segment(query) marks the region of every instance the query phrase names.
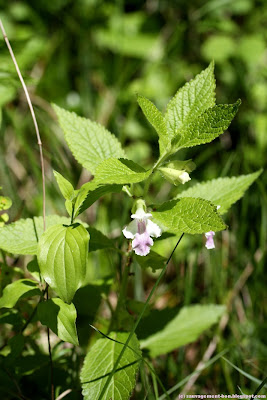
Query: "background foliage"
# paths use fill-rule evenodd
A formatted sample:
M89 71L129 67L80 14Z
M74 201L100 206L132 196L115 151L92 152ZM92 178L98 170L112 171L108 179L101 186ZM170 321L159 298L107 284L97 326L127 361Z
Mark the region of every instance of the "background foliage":
M191 175L193 180L204 180L253 172L266 164L267 136L267 35L265 27L267 8L265 0L158 1L154 0L138 1L56 0L49 2L41 1L0 2L2 19L30 91L42 134L47 175L47 213L65 215L64 204L51 169L61 172L78 188L91 177L72 157L57 123L51 102L103 124L120 139L130 157L148 167L158 154L157 135L144 117L136 101L136 92L148 97L162 110L177 89L203 69L214 59L217 84L217 103L233 103L239 96L243 102L228 132L207 146L181 150L183 158L193 158L197 168ZM216 235L216 250L210 253L204 249L201 236L185 237L154 300L153 308L167 320L171 319L169 308L178 308L196 303L215 303L228 305L229 321L225 330L218 329L219 341L218 350L228 350L225 356L239 371L222 359L203 371L189 393L238 393L238 386L250 394L258 385L240 370L259 380L263 379L267 354L265 313L264 264L266 260L267 210L266 184L267 177L265 172L239 203L233 206L226 219L229 230ZM0 183L3 188L2 193L12 199L13 205L9 212L11 221L41 214L41 177L36 139L27 105L5 44L1 39L0 86L1 124L0 133ZM120 256L111 250L90 252L91 267L88 271L88 285L77 293L74 300L79 315L77 325L80 346L78 355L71 346L54 343L55 375L59 393L71 387L75 389L67 398L80 399L78 372L86 350L99 336L87 326L95 320L95 309L100 308L97 320L99 329L104 329L108 312L101 299L110 286L116 291L116 272L113 268ZM48 358L44 332L38 338L31 323L26 329L26 340L20 334L4 351L11 351L10 362L0 380L0 389L8 399L20 390L29 398L38 393L39 399L46 398L48 389L43 383L47 378ZM154 365L166 387L170 388L194 371L214 334L212 330L199 341L156 359ZM81 217L111 238L119 238L122 228L129 220L129 200L118 194L101 199ZM155 274L142 272L136 264L129 295L142 302L155 280ZM24 322L15 310L8 314L1 313L2 346L12 336L11 331L19 332ZM17 277L25 276L26 266L30 258L21 259L7 258L8 268L2 276L2 286ZM152 186L151 199L161 202L169 192L175 197L180 191L161 179ZM150 383L141 371L142 386L137 386L134 399L152 398ZM156 244L155 248L163 256L168 256L175 244L171 238ZM35 303L21 300L17 308L27 320ZM149 330L149 322L145 318L137 333L141 340ZM134 314L136 306L129 304L129 308ZM12 356L16 358L16 368L14 372Z

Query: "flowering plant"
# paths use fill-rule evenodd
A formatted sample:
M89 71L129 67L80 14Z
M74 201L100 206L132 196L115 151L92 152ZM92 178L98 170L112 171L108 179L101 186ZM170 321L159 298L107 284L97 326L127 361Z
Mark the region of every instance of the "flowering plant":
M153 103L142 95L138 95L137 100L146 118L157 132L159 140L159 158L147 169L129 159L117 138L101 125L54 105L54 110L71 151L79 163L95 177L77 189L65 178L55 170L54 175L65 201L67 216L52 215L19 220L11 224L0 227L0 249L5 253L32 256L27 268L33 279L23 278L10 283L4 288L0 301L0 308L14 309L22 297L40 296L33 312L36 320L31 317L26 321L10 344L11 348L19 345L27 326L37 320L49 330L53 331L61 341L79 346L79 339L76 328L77 308L79 313L79 293L92 284L100 286L99 297L103 297L110 310L110 319L102 323L96 319L103 329L102 338L96 341L87 353L80 376L85 400L128 400L134 388L141 360L146 363L152 374L156 376L153 368L142 354L141 349L146 349L149 358L165 354L198 338L203 331L218 321L226 308L222 305L196 305L184 308L167 324L159 331L139 340L136 331L141 320L148 308L148 303L165 272L170 260L151 249L155 241L176 235L178 241L171 256L184 235L206 235L206 249L214 248L213 235L227 228L222 218L232 204L242 197L245 191L260 175L261 171L237 177L216 179L190 186L190 175L196 167L192 160L178 160L181 150L208 143L224 133L238 111L240 100L232 104L216 105L214 67L213 63L178 91L167 105L165 113L160 112ZM132 209L131 221L127 226L119 215L119 225L115 235L106 236L100 231L77 218L99 199L110 193L126 195ZM132 311L127 308L127 288L129 277L137 271L138 265L145 268L161 269L160 274L146 302L134 302ZM115 252L114 260L122 259L117 269L120 285L117 284L117 274L113 275L111 284L93 279L90 273L95 269L91 252L108 250ZM155 181L160 177L161 181L179 188L174 195L165 199L162 204L151 204L149 195ZM119 292L114 306L109 299L109 293ZM131 246L127 247L121 231L126 239L131 240ZM167 391L163 385L164 396L169 397ZM52 363L52 355L49 341L50 358ZM128 222L130 212L126 209ZM220 210L215 206L220 203Z

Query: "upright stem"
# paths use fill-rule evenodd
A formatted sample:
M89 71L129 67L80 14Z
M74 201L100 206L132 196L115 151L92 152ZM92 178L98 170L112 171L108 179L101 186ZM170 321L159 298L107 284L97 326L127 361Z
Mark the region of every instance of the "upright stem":
M53 400L55 399L54 386L54 380L53 365L52 352L50 338L50 331L48 326L47 328L47 337L49 354L50 364L50 373L51 391L51 400ZM46 283L46 287L47 291L46 293L46 297L47 301L49 299L48 286Z
M45 178L44 161L43 157L42 144L41 140L38 126L34 111L28 91L18 65L16 59L9 41L7 36L3 25L1 19L0 20L0 28L7 46L13 62L15 66L17 73L22 85L29 106L33 121L36 133L38 146L39 146L40 159L42 176L42 180L43 202L43 220L44 232L46 227L45 218Z
M118 330L117 324L118 326L118 316L125 301L127 292L128 280L130 270L130 266L132 261L132 258L130 254L128 254L125 266L122 275L122 276L119 295L117 304L116 309L112 317L112 320L110 326L109 331L114 330L114 324Z
M117 359L111 372L110 372L103 388L98 399L99 400L103 399L103 397L110 383L112 378L116 372L117 369L125 351L139 324L149 304L149 302L158 286L162 278L166 271L168 265L175 251L181 240L184 235L184 232L180 237L176 244L167 261L158 278L149 295L139 316L125 343Z
M39 147L40 161L41 166L42 182L43 206L43 230L46 230L46 207L45 184L45 174L44 161L42 147L42 143L37 122L32 104L27 87L26 86L18 65L14 54L8 38L5 31L5 30L2 22L0 18L0 28L2 32L5 41L11 57L16 69L19 78L23 88L28 104L31 114L35 129L37 138L37 142ZM49 329L48 327L47 329L48 347L49 351L51 371L51 400L54 400L54 394L53 373L53 366L51 349ZM48 297L48 290L47 292L47 299Z

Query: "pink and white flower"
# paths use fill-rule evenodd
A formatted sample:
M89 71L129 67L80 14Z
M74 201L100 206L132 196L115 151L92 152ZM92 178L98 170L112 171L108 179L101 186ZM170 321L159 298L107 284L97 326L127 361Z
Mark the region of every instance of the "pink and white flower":
M153 214L145 212L144 207L143 201L140 206L136 209L135 213L130 216L134 220L122 230L124 236L128 239L133 239L132 244L133 249L137 255L146 256L150 252L150 248L154 243L151 237L157 237L161 236L161 230L159 226L150 220L150 216L151 218Z
M213 237L215 236L215 232L214 231L210 231L206 233L205 234L206 240L205 247L208 249L214 249L215 247L214 241ZM222 206L218 205L217 205L217 210Z
M213 237L215 234L215 232L214 231L210 231L206 233L205 232L206 242L205 247L208 249L214 249L215 247L215 246L214 242Z

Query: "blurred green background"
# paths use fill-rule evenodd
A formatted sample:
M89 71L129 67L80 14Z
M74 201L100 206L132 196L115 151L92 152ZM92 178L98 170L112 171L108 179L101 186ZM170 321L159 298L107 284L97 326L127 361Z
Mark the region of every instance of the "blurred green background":
M217 103L232 103L241 98L242 104L238 114L227 132L210 144L181 151L181 158L192 158L198 167L192 174L192 183L227 175L232 176L249 173L266 166L267 137L267 4L265 0L188 0L106 1L97 0L7 1L0 0L0 15L31 95L42 137L46 167L47 213L65 214L63 202L52 173L55 168L75 185L79 186L90 178L90 174L82 170L70 153L51 107L52 102L79 114L100 122L118 137L126 148L129 157L145 166L151 165L158 155L157 134L145 119L136 102L136 92L147 96L162 110L180 86L192 78L214 60L217 85ZM258 181L238 204L233 207L225 219L230 229L216 236L217 251L207 252L203 247L203 240L199 237L184 238L154 303L158 309L196 303L225 303L240 280L243 271L248 271L231 304L229 323L224 331L219 332L219 350L228 349L227 357L234 365L257 379L262 380L267 359L266 327L266 277L265 272L267 233L267 176L264 172ZM42 201L38 146L27 103L5 44L1 38L0 43L0 103L1 111L0 144L0 184L3 188L2 193L12 198L11 220L41 214ZM204 371L189 393L240 393L238 387L251 394L258 385L221 359ZM212 331L200 341L156 361L155 366L168 389L192 372L204 353L213 335ZM118 238L121 229L129 220L130 201L118 194L101 200L84 215L84 219L105 233ZM114 258L108 254L95 252L92 258L93 278L114 277ZM159 202L177 194L177 189L159 178L152 187L152 197ZM135 288L135 297L141 299L155 280L153 274L143 274L142 288ZM174 244L174 240L164 240L157 243L156 250L167 257ZM135 398L145 398L141 392ZM36 375L28 379L42 379Z

